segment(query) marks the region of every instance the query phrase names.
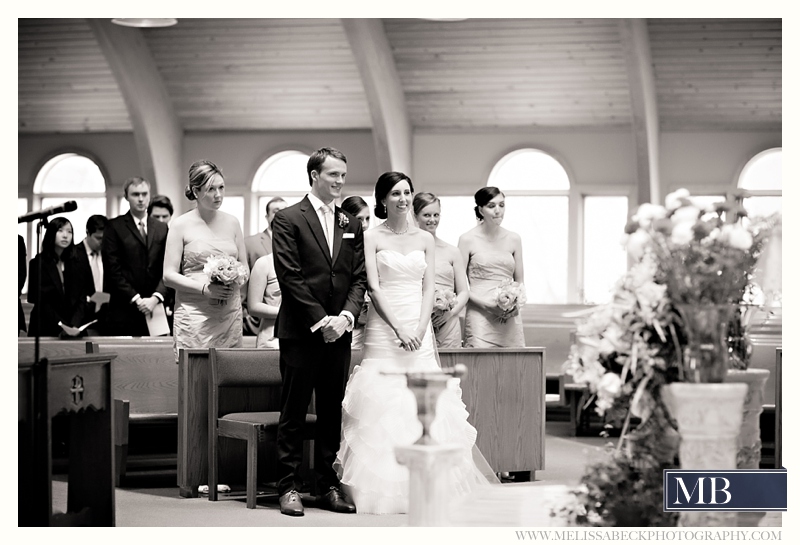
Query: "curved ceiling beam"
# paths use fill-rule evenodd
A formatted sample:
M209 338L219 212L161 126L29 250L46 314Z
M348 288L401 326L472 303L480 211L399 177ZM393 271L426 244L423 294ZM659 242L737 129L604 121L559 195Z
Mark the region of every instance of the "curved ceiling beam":
M181 212L184 202L182 189L185 176L182 167L183 129L174 111L165 86L151 53L139 29L122 27L111 23L110 19L87 19L120 88L129 112L142 170L141 175L153 184L152 192L167 195L172 201L177 213Z
M372 133L376 150L378 167L383 171L402 171L412 178L412 133L410 120L407 112L404 93L394 60L389 42L380 19L341 19L349 43L361 76L369 106L372 122Z
M659 123L655 82L648 29L646 19L622 19L619 24L621 42L625 57L631 99L633 132L636 150L638 195L637 200L639 204L647 202L658 203L662 201L659 176Z

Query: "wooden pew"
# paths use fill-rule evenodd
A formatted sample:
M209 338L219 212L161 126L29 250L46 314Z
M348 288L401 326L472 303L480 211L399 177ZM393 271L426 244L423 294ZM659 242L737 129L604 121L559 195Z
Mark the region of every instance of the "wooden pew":
M207 483L208 469L208 390L209 370L208 349L182 349L179 356L178 419L178 484L180 496L190 498L198 496L198 486ZM228 441L221 437L219 457L219 483L236 482L245 458L244 444L240 441ZM280 351L276 349L260 349L266 362L271 359L277 365ZM264 481L274 468L264 467L259 463L259 481ZM351 369L361 361L361 351L354 350L351 359ZM309 410L313 411L313 402Z
M136 454L128 458L130 426L139 437L149 435L141 428L159 426L177 430L177 367L174 361L171 338L89 337L79 340L64 340L56 338L40 338L40 353L42 357L60 357L75 356L85 353L118 354L113 362L114 374L112 393L115 400L115 437L117 474L116 483L119 484L127 469L161 467L174 468L176 463L176 451L173 446L161 453ZM18 339L18 358L34 357L34 339ZM137 444L134 449L144 450Z
M33 358L18 360L18 404L19 408L18 461L18 517L20 526L115 526L114 460L113 433L114 406L111 395L113 354L79 354L70 356L44 358L35 366ZM67 514L52 513L52 418L59 414L68 414L70 429L69 476Z

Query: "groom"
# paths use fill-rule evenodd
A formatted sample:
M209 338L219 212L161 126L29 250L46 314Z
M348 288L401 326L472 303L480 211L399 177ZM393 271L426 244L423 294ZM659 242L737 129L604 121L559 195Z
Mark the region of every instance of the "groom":
M314 461L318 485L323 493L316 503L319 507L338 512L353 513L356 507L339 492L339 481L333 466L340 443L342 402L349 370L351 353L351 331L361 309L366 288L362 227L359 220L335 206L334 201L340 197L347 171L346 158L339 150L322 148L312 154L307 163L311 192L299 203L279 211L272 222L274 263L282 298L275 324L275 334L279 339L282 382L281 411L277 434L278 480L281 513L301 517L304 513L299 493L298 471L303 455L303 430L308 406L314 391L317 414Z

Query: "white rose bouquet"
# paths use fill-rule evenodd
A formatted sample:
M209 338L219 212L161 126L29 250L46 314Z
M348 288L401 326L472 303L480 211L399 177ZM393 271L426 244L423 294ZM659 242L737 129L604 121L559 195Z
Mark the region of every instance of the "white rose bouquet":
M242 286L249 280L249 269L232 256L225 254L209 256L206 260L203 270L210 282L220 284ZM224 304L223 300L217 304Z
M454 308L457 302L457 297L454 291L449 288L443 288L437 287L435 290L432 317L441 316L446 312ZM435 325L434 330L439 330Z
M502 309L504 313L500 319L501 323L505 323L508 318L517 310L526 303L526 291L523 284L507 279L500 284L496 289L495 297L495 301L498 307Z

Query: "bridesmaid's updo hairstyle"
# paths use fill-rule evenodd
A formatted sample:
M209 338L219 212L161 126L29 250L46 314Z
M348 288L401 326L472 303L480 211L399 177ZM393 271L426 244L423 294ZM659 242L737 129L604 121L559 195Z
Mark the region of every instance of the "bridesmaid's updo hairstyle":
M368 204L361 197L357 196L350 196L345 199L341 204L341 208L355 217L363 210L368 208Z
M418 215L423 209L432 204L439 203L440 205L440 199L435 195L429 192L421 192L414 195L413 204L414 214Z
M499 195L504 194L496 187L488 186L480 189L475 193L474 198L476 205L474 209L477 220L483 220L484 218L480 211L480 208L487 205L492 199Z
M185 189L185 195L190 201L197 200L197 196L204 187L217 175L223 176L221 170L212 162L208 160L200 160L192 164L189 169L189 182Z
M411 192L414 192L413 184L408 176L400 172L386 172L381 175L376 183L374 195L375 194L376 203L374 209L376 217L380 219L387 219L387 213L385 205L382 202L387 196L394 186L404 180L408 182Z

